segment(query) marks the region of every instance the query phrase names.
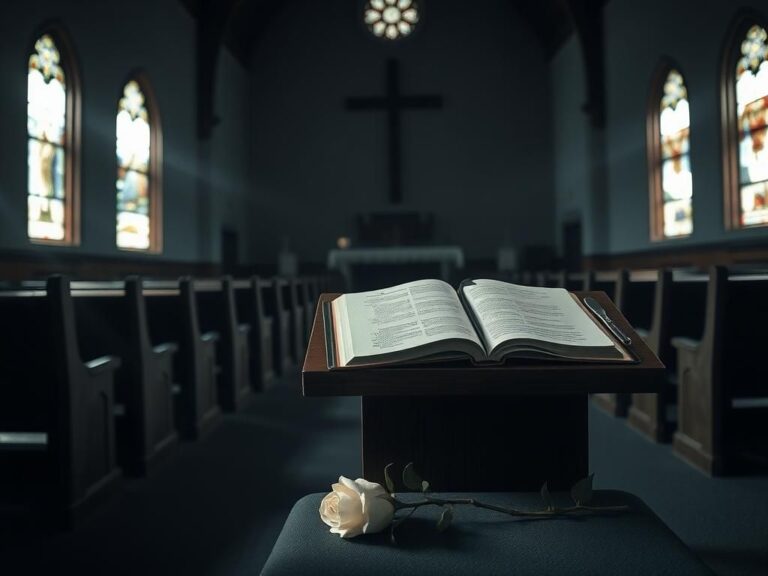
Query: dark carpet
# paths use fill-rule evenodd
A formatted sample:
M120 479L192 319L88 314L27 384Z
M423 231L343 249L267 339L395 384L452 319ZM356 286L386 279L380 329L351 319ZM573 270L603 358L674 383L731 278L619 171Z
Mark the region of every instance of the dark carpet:
M0 575L20 574L186 575L257 575L260 571L293 503L304 494L327 490L339 475L359 476L359 398L302 399L297 374L270 391L256 397L250 407L237 415L226 415L220 425L199 442L183 443L145 479L126 479L121 491L72 532L22 530L5 521L0 528ZM711 479L690 468L671 454L669 447L651 444L620 421L590 408L591 465L596 487L626 490L639 495L693 549L721 575L768 576L768 477Z

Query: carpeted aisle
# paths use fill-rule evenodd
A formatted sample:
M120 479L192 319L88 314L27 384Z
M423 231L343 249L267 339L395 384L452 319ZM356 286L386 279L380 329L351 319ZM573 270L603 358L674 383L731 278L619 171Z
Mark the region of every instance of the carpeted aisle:
M622 489L640 496L685 543L721 576L768 576L768 476L752 476L711 478L699 472L675 456L669 444L653 444L626 425L624 419L613 418L591 404L590 409L590 466L595 475L595 487Z
M81 528L68 534L21 531L7 522L0 524L0 575L20 574L181 575L253 576L259 573L293 503L305 493L323 491L341 474L358 477L360 453L359 398L301 398L298 374L293 374L268 393L257 396L251 406L239 414L226 415L220 425L201 441L183 444L146 479L126 479L121 493L91 516ZM768 477L708 479L675 458L668 447L653 445L618 421L591 407L590 412L591 469L596 473L595 487L627 490L641 496L670 527L722 575L768 575Z

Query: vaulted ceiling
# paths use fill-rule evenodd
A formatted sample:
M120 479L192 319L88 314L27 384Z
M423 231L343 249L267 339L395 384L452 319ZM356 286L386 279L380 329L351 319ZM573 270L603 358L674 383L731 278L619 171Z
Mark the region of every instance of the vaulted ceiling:
M287 3L295 0L179 0L197 20L198 112L198 132L202 138L208 138L215 123L213 100L213 88L219 48L224 44L247 67L254 44L271 21ZM603 124L603 50L602 9L608 0L510 0L523 19L527 21L537 37L547 58L551 58L575 31L578 35L584 55L587 90L587 100L583 107L596 127Z
M253 43L275 15L291 0L180 0L190 13L196 17L208 10L220 10L227 18L223 37L224 42L236 57L245 65L249 60ZM516 7L520 14L530 25L540 42L543 50L547 57L554 55L572 33L574 28L570 5L575 3L571 0L509 0Z

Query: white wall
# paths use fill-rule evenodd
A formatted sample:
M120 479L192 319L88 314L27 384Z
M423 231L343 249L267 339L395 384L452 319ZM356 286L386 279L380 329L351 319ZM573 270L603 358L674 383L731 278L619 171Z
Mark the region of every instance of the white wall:
M438 242L461 244L470 258L494 257L499 244L552 244L554 240L554 204L552 178L549 74L542 50L528 23L521 20L510 1L482 0L471 2L430 1L418 34L395 46L373 38L359 21L358 4L344 0L298 0L289 4L268 27L264 39L255 46L253 72L253 165L257 260L271 261L286 235L302 261L322 262L339 235L354 235L356 213L388 209L386 120L384 113L345 111L345 99L352 96L384 95L386 58L395 57L401 60L402 88L408 94L441 94L445 102L442 110L403 113L403 208L435 212Z

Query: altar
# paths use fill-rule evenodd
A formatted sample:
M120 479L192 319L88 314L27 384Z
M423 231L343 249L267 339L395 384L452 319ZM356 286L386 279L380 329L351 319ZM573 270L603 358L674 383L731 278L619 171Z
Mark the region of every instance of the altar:
M339 271L344 278L347 291L359 290L353 268L357 266L374 267L409 266L429 264L435 265L440 278L446 281L451 282L453 270L464 268L464 256L462 248L458 246L400 246L396 247L374 247L368 248L334 249L329 251L327 261L327 269ZM401 279L393 279L392 284L400 283ZM381 288L388 284L384 283Z

